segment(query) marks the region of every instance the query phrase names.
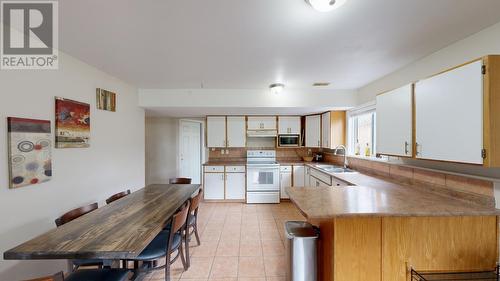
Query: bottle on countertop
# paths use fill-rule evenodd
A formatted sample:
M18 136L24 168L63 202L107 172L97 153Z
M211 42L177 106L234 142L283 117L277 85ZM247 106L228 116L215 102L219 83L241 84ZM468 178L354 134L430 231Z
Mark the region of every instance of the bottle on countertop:
M355 151L355 155L360 155L361 149L359 142L359 140L356 141Z
M365 155L366 157L370 157L371 155L371 150L368 142L366 145L365 151Z

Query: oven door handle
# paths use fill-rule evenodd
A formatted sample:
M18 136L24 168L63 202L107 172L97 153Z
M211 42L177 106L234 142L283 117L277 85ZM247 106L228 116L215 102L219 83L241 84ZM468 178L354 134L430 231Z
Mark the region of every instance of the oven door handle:
M253 165L250 167L251 166L247 166L247 170L279 170L279 166L275 166L271 167L266 165Z

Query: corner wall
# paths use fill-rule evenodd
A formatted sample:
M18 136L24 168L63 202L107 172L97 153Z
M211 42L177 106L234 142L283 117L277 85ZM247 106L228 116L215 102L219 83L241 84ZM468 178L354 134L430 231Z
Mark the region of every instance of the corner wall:
M1 98L0 109L0 253L7 250L55 227L54 219L70 209L94 202L102 203L107 197L117 192L127 189L135 190L144 187L145 170L144 151L144 110L138 107L137 89L82 62L60 52L60 70L26 70L0 71ZM51 120L52 132L54 137L54 96L63 97L89 103L91 107L91 131L90 148L82 149L52 149L53 178L48 182L9 190L8 167L7 130L6 116ZM66 261L6 261L2 259L0 263L0 280L20 280L53 273L66 269ZM117 92L117 113L97 110L95 105L96 97L95 91L97 87Z

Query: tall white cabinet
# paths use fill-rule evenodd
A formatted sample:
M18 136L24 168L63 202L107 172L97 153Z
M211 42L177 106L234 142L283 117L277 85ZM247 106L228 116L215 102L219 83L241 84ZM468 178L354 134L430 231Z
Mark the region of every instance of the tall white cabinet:
M483 164L482 150L483 146L483 87L482 60L471 63L420 81L415 84L416 132L416 158L478 164Z
M227 119L227 147L237 148L246 147L246 120L244 116L228 116Z
M207 128L206 127L207 133L207 147L216 148L222 148L226 147L226 116L208 116L206 124Z
M305 139L306 147L312 147L312 148L321 146L321 115L312 115L310 116L306 116L306 125L305 123L306 129L305 127L306 134Z
M331 112L326 112L321 115L321 120L322 118L321 125L321 147L326 148L331 148L332 144L331 143L331 121L330 123L331 117Z
M413 87L411 83L402 87L377 96L376 115L376 121L377 153L386 155L412 157L413 138L412 137L413 115Z

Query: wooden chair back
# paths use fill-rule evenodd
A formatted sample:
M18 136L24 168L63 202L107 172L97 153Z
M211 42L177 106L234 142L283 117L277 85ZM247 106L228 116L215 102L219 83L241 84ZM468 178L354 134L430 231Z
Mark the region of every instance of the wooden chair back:
M170 184L191 184L192 180L191 178L171 178L169 181Z
M98 203L94 203L89 205L74 209L64 214L55 220L55 223L57 227L58 227L67 223L77 218L97 209L98 207Z
M59 272L59 273L54 274L56 275L42 277L33 279L25 280L23 281L64 281L64 277L63 272Z
M189 211L190 202L186 201L177 213L174 214L172 220L172 232L170 233L175 233L179 231L183 226L185 226L187 220L187 216Z
M108 204L121 198L126 196L130 194L132 192L129 190L125 190L127 191L120 192L115 194L111 196L107 199L106 200L106 204Z
M204 189L200 188L198 193L196 196L192 197L190 201L191 201L189 213L197 212L199 207L200 202L202 197L203 190Z

